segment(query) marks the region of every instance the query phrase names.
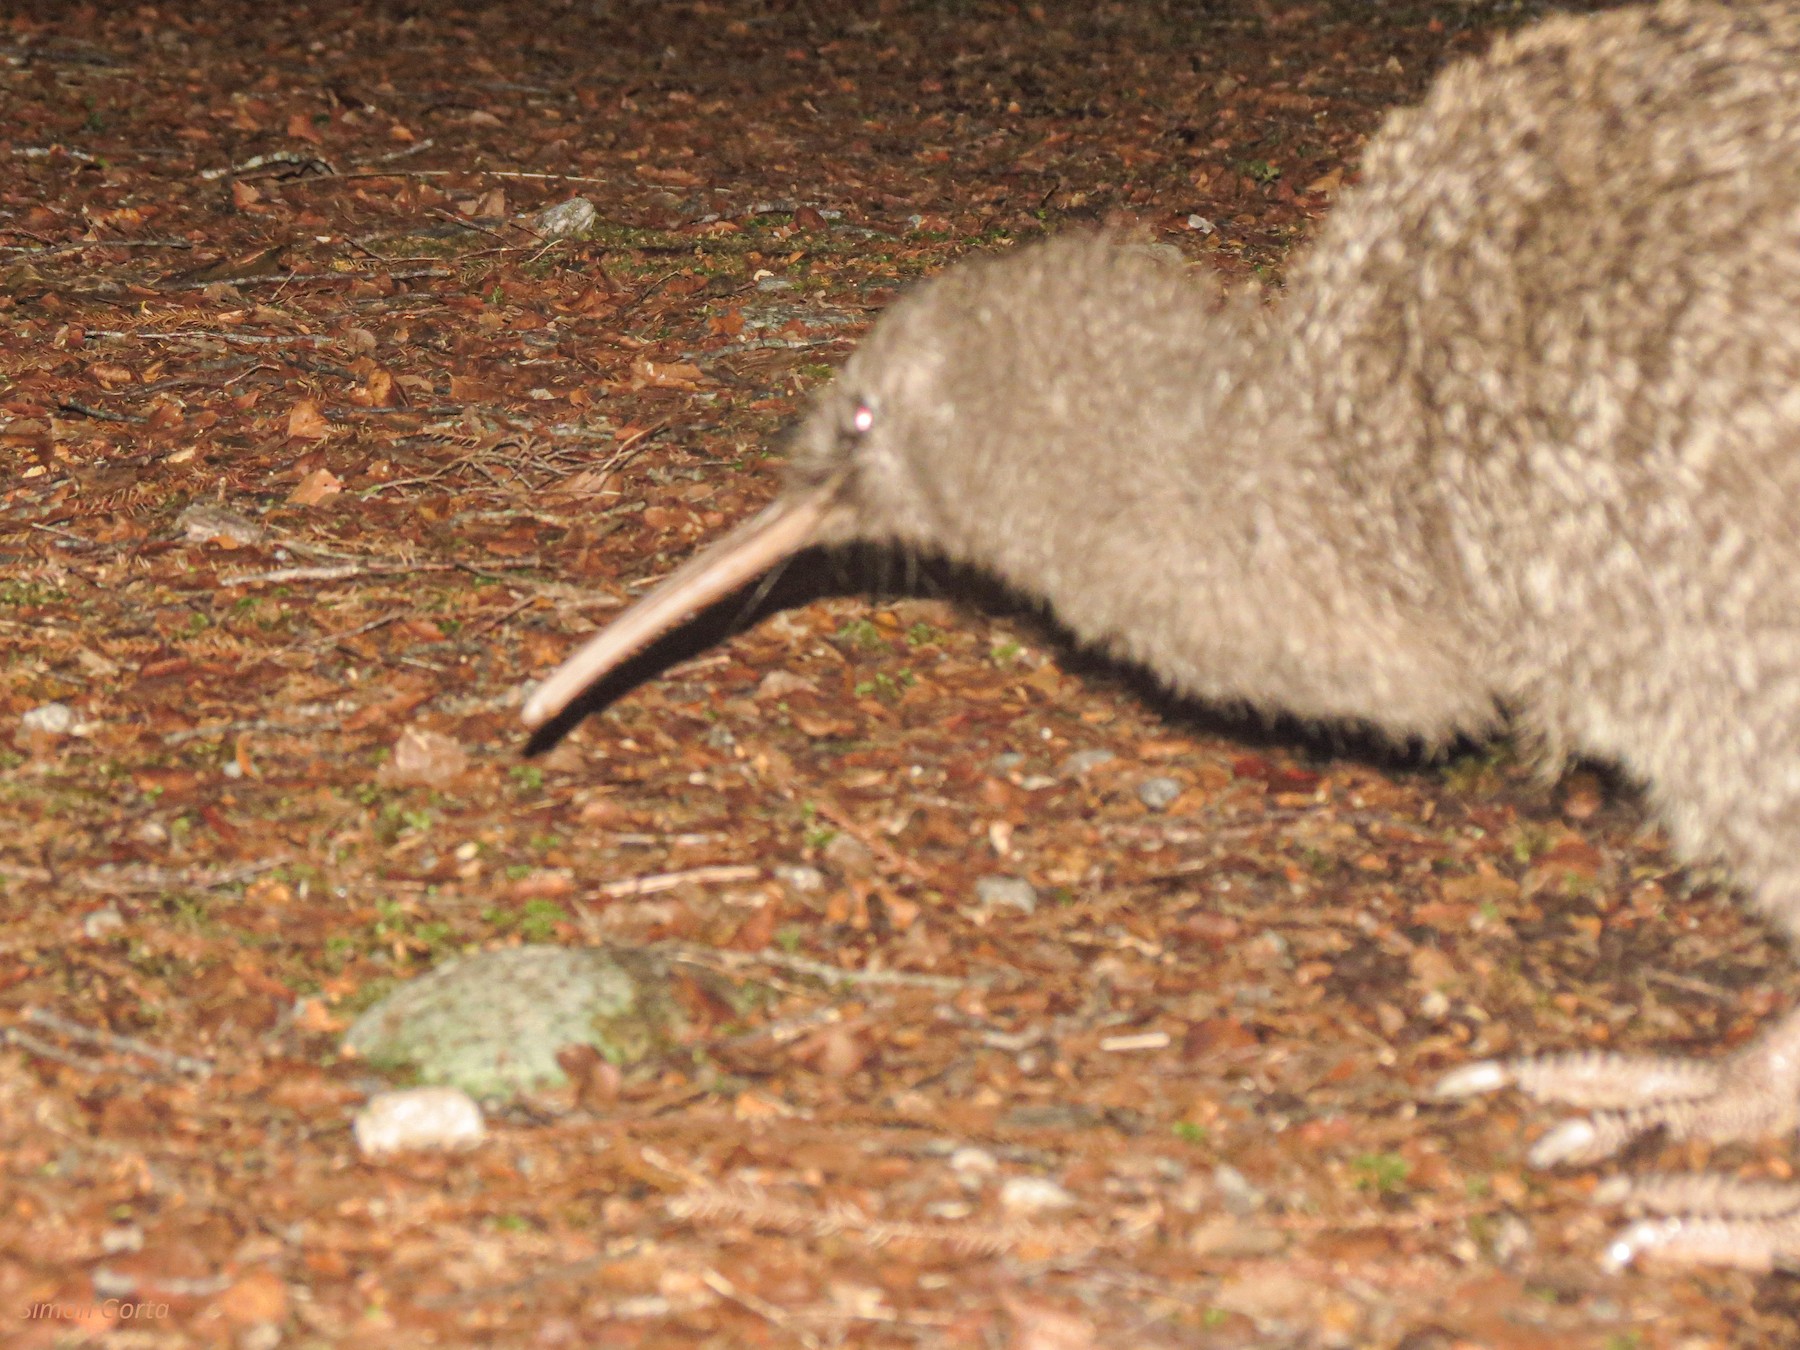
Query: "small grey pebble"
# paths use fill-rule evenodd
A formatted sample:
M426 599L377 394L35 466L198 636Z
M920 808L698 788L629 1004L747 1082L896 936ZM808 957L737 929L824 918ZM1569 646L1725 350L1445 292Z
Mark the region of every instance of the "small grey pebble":
M979 878L974 886L977 903L988 909L1011 908L1026 914L1034 914L1037 902L1037 893L1032 884L1022 878L998 875Z
M1240 1217L1245 1217L1263 1208L1266 1203L1266 1195L1251 1183L1239 1170L1227 1164L1219 1164L1213 1169L1212 1180L1221 1200L1230 1212Z
M533 227L541 235L550 239L561 239L585 234L594 227L599 213L593 203L585 197L576 196L540 212L533 220Z
M145 1244L145 1234L141 1226L134 1223L121 1223L103 1230L100 1241L102 1252L107 1255L120 1255L141 1251Z
M992 772L1003 775L1021 766L1025 761L1025 755L1017 752L1004 752L993 757L989 762L988 768Z
M1071 1208L1077 1204L1076 1198L1066 1189L1054 1181L1040 1177L1016 1176L1007 1179L1000 1188L999 1199L1002 1208L1017 1214L1044 1213Z
M83 917L82 924L83 936L91 940L97 940L125 928L125 920L116 908L107 907L90 912Z
M1149 809L1155 811L1165 810L1182 794L1182 785L1178 780L1164 776L1154 776L1145 779L1138 784L1135 795Z
M736 745L736 737L728 726L722 723L718 723L709 728L704 738L707 745L713 749L728 750Z
M771 870L778 881L791 891L800 894L817 893L825 888L826 878L818 868L802 864L778 864Z
M773 292L786 291L794 289L794 282L789 278L778 276L770 276L758 280L756 284L758 291L765 292Z
M1117 756L1112 750L1093 748L1072 753L1063 760L1058 769L1059 775L1065 778L1078 777L1096 768L1113 761Z
M974 1179L978 1184L982 1177L990 1177L1001 1170L1001 1162L985 1148L977 1148L972 1145L964 1145L950 1156L950 1169L963 1179Z
M238 513L210 502L192 504L182 511L176 522L178 530L187 541L204 544L217 539L224 539L237 546L249 546L262 542L267 533L263 526Z

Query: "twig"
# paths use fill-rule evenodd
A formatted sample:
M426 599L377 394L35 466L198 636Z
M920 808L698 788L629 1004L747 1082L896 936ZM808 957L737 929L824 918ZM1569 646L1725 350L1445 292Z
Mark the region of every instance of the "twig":
M503 236L493 229L480 223L472 217L464 217L441 208L432 208L431 213L448 220L464 229L482 233L490 237L503 240ZM521 246L515 246L508 246L513 250Z
M338 644L350 638L361 635L392 623L403 617L403 612L395 612L375 619L349 630L327 634L323 636L292 644L284 650L291 651L305 649L316 649Z
M375 158L371 163L382 164L389 163L412 156L431 148L435 145L435 138L428 137L407 147ZM336 175L341 177L355 175Z
M810 976L832 984L879 985L921 988L944 993L955 993L994 982L980 977L959 978L902 971L845 969L825 962L764 949L752 953L693 947L683 943L673 951L677 957L692 964L737 969L756 965L772 967Z
M0 1043L15 1045L30 1054L88 1073L98 1073L102 1071L101 1061L74 1054L15 1027L0 1027Z
M488 580L507 580L495 572L486 570L474 564L463 562L454 565L457 569ZM510 570L530 570L544 565L538 556L519 559L511 563L496 565Z
M142 893L164 891L181 886L210 890L235 885L284 865L280 859L267 859L220 869L183 868L173 869L149 866L131 867L115 873L98 869L78 874L72 878L81 889L106 894Z
M763 869L750 865L723 864L703 866L677 871L654 874L607 883L598 888L598 893L609 898L623 898L656 893L684 884L723 884L754 880L761 877Z
M161 1049L134 1038L97 1030L36 1007L27 1009L24 1015L26 1021L65 1036L76 1042L135 1056L152 1061L176 1072L203 1078L210 1077L214 1067L212 1061Z
M724 1299L736 1303L765 1320L776 1329L792 1337L809 1350L822 1350L823 1343L818 1338L802 1328L793 1325L782 1309L738 1287L726 1277L715 1269L708 1267L701 1272L701 1280Z
M304 727L257 718L208 724L165 734L162 738L163 744L170 746L180 745L192 740L252 731L282 735L315 736L321 732L339 730L340 726L335 720Z
M394 564L378 563L286 568L251 574L228 574L219 578L219 585L232 586L266 583L285 583L295 581L332 581L367 576L403 574L419 572L456 570L456 564L422 562L409 564Z
M239 177L259 169L288 167L297 171L296 176L338 177L336 167L328 160L314 154L291 151L275 151L253 156L236 164L221 168L202 170L197 176L203 181L214 181L228 176ZM320 170L324 171L309 174L308 170Z
M200 290L215 285L245 286L253 285L286 284L296 282L332 282L361 279L370 279L377 275L396 280L448 277L454 275L450 269L439 267L422 267L413 269L385 270L378 273L362 272L287 273L187 282L165 287L170 290Z
M474 455L462 455L428 474L388 481L362 491L361 495L364 500L370 500L384 492L411 486L429 484L473 462Z
M57 406L59 410L74 413L94 419L117 423L140 424L147 420L141 416L116 413L99 409L71 400L62 400Z
M167 332L89 329L87 337L120 340L169 341L213 341L244 344L300 344L329 345L340 340L327 335L278 335L248 334L209 330L183 330Z
M682 273L678 270L667 273L657 279L619 307L614 316L615 321L646 300L669 281Z
M629 451L634 451L644 442L660 434L670 426L672 419L665 419L637 431L617 443L606 469L610 470L622 466L621 458Z
M13 148L10 153L21 158L30 159L53 158L57 153L82 163L97 163L98 159L93 155L58 144L44 147L34 146Z
M419 170L381 170L377 169L355 170L334 176L344 179L387 177L411 177L416 178L481 176L508 179L575 182L605 185L610 185L612 180L583 176L552 173L478 169Z
M102 547L100 543L74 532L56 526L33 522L28 528L64 539L88 549ZM119 546L114 545L112 550L117 553Z
M868 833L846 810L824 791L814 789L809 794L809 799L817 814L862 844L891 870L899 872L915 880L926 881L932 876L929 870L893 848L883 840ZM799 795L790 783L784 784L778 781L776 787L799 805Z
M484 620L479 624L458 634L459 639L467 640L486 633L506 622L524 610L537 603L540 598L538 594L532 594L519 601L502 613Z

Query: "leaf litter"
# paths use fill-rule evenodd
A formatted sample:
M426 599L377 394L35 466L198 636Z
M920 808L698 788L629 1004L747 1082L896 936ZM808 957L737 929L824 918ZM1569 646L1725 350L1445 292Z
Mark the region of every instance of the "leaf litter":
M1519 1046L1741 1040L1793 984L1776 946L1703 875L1678 872L1632 802L1580 775L1551 793L1505 753L1416 764L1296 728L1265 729L1166 705L961 578L909 577L902 597L853 559L785 577L755 612L728 613L541 757L525 758L515 719L523 688L630 596L775 491L779 430L899 289L965 254L1105 221L1266 285L1345 181L1380 113L1538 4L878 5L853 14L708 0L648 7L292 8L219 1L128 10L23 0L0 23L8 139L0 151L0 1152L6 1175L0 1270L9 1345L51 1345L117 1328L165 1344L391 1344L1702 1347L1800 1340L1792 1289L1779 1276L1599 1274L1592 1174L1527 1173L1524 1122L1504 1103L1419 1109L1446 1064ZM548 946L652 951L681 1030L647 1065L567 1047L559 1085L443 1127L469 1149L360 1156L351 1122L405 1079L340 1052L356 1017L449 961ZM1780 1144L1732 1156L1746 1176L1784 1174Z

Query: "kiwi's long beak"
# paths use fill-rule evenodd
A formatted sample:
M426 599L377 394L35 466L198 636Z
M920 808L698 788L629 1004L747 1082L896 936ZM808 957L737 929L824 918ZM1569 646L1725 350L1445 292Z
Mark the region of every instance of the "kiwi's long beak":
M538 686L521 711L525 725L536 728L560 714L577 697L628 658L705 607L726 596L811 542L834 503L836 483L832 481L806 492L781 498L711 547L680 567L592 638Z

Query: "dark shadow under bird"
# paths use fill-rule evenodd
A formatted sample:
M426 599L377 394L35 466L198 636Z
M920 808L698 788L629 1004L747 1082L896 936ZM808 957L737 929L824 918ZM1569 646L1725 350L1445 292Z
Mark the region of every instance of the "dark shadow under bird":
M1442 75L1421 107L1391 116L1277 305L1230 297L1137 249L1106 238L1070 238L953 269L892 307L798 429L783 496L636 604L535 690L523 716L538 727L645 645L801 548L866 540L956 560L1045 602L1074 636L1194 697L1355 724L1430 745L1513 722L1553 754L1602 757L1640 782L1685 857L1724 859L1757 906L1790 932L1800 927L1800 262L1800 5L1679 3L1543 22ZM1651 1128L1718 1141L1800 1125L1800 1015L1790 1015L1746 1051L1715 1063L1587 1054L1470 1066L1442 1085L1447 1096L1508 1086L1585 1111L1546 1134L1531 1153L1538 1164L1598 1160ZM1609 1252L1762 1267L1800 1259L1800 1192L1772 1198L1709 1177L1637 1183L1628 1198L1655 1213L1620 1234Z

